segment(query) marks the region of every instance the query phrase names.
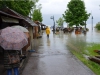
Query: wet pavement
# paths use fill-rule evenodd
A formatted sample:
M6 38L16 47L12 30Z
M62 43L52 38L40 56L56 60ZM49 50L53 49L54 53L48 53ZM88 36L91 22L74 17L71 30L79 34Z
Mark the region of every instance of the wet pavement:
M74 34L73 33L71 34L67 33L69 34L63 34L61 31L60 34L52 34L52 31L49 38L47 38L45 33L43 33L43 37L38 39L33 40L35 41L34 44L34 48L36 51L37 52L33 52L30 57L21 75L96 75L93 72L82 63L73 55L70 52L70 51L67 46L70 44L72 44L68 42L72 40L71 39ZM74 35L74 39L75 38L78 38L76 37ZM84 36L83 34L82 36Z

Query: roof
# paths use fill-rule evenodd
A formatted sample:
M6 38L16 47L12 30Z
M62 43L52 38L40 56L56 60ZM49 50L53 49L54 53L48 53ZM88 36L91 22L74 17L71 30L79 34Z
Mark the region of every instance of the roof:
M41 24L41 26L47 26L45 24Z
M0 15L5 16L6 16L17 19L22 19L22 18L15 16L9 14L2 11L0 11Z
M24 19L31 24L33 26L39 26L27 17Z
M11 15L12 17L16 17L16 18L21 19L25 22L22 23L26 24L29 24L31 26L37 26L37 24L36 24L28 17L26 17L22 15L11 9L7 7L5 8L4 8L0 11L2 11L6 14L4 15Z

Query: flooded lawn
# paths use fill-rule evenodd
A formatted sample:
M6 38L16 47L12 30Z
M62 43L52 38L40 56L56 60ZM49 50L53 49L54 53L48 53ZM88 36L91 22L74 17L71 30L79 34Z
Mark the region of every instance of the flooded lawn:
M63 34L63 39L67 40L63 42L66 42L66 44L70 51L71 50L75 50L77 52L82 53L87 52L88 53L87 49L86 51L85 48L91 44L89 43L95 43L99 44L100 42L100 31L97 31L95 28L94 30L90 30L84 35L83 33L79 34L76 35L74 32L70 34L71 33L67 33Z
M86 35L82 34L75 35L75 33L70 33L72 34L68 33L63 35L65 37L62 39L66 39L67 40L63 42L66 42L66 46L68 50L69 50L79 59L86 65L89 67L98 75L100 74L98 70L100 69L100 65L96 64L95 62L91 62L88 58L88 57L97 55L94 51L94 50L98 50L98 49L100 46L99 47L100 43L100 31L98 31L96 29L92 30L89 30Z

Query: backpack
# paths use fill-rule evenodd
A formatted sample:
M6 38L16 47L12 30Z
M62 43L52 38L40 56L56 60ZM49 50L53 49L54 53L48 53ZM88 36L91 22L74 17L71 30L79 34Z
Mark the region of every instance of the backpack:
M8 58L9 60L8 64L16 64L20 62L20 58L18 54L16 53L17 54L13 53L8 53Z

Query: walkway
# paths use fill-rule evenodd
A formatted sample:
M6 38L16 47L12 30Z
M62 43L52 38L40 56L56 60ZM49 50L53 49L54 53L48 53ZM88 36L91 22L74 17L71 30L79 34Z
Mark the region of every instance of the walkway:
M29 60L26 65L24 70L23 71L22 75L96 75L93 72L84 65L78 60L77 59L74 55L72 55L68 49L67 50L66 43L68 39L61 33L60 35L56 34L53 35L51 31L50 38L47 38L45 33L44 33L42 38L38 39L36 39L34 43L35 45L36 52L33 52L30 57ZM39 45L38 49L37 47L36 49L37 45Z

